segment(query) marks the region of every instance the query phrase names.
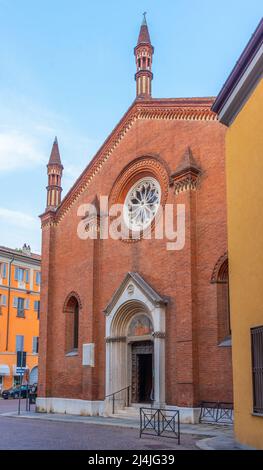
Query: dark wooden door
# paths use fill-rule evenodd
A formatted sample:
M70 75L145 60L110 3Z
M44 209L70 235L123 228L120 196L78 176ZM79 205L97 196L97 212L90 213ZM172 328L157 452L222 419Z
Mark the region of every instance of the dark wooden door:
M142 342L134 342L132 345L132 402L137 403L145 402L149 403L153 394L153 343L150 341L146 341Z

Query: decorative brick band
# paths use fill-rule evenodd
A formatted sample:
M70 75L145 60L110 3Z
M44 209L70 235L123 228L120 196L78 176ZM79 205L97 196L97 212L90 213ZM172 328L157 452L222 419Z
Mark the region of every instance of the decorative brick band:
M126 342L126 338L125 336L122 336L118 337L109 337L105 338L106 343L122 342Z
M157 332L153 332L152 335L154 338L160 338L165 339L166 335L165 332L155 331Z
M204 108L186 107L187 108L179 107L176 108L172 107L171 108L161 109L157 108L143 109L138 113L138 119L158 119L173 120L208 121L213 121L218 119L215 114L211 112L211 110L205 107Z

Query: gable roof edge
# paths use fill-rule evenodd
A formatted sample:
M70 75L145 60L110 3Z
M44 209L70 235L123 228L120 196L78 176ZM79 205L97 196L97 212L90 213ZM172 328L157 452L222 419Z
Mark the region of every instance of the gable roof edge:
M167 299L163 298L136 272L128 272L124 278L120 285L115 291L107 305L104 310L105 315L109 315L111 311L116 304L119 298L123 292L125 286L129 279L134 281L138 288L143 291L145 295L153 304L158 305L165 305L168 303Z
M66 214L72 205L78 198L111 155L114 150L130 128L137 119L168 119L197 121L202 120L206 121L209 120L216 121L217 117L215 113L211 111L211 105L214 98L185 98L163 99L153 99L142 101L134 101L110 134L101 146L95 155L67 193L54 213L54 224L56 225ZM49 222L45 220L43 213L40 217L42 220L42 226Z

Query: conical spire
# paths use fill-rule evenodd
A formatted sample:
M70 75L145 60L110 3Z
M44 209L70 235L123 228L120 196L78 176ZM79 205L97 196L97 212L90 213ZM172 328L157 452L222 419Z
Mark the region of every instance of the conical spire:
M55 137L51 152L49 161L48 165L53 164L61 165L62 166L60 157L60 153L59 150L57 137Z
M61 191L62 193L61 181L63 170L63 166L61 162L59 149L58 144L57 137L55 137L50 156L49 161L47 165L48 183L47 190L47 200L46 211L51 210L55 210L59 205L61 201Z
M200 176L203 173L200 167L197 163L193 155L191 148L187 147L177 167L175 172L171 176L171 181L173 182L175 193L176 195L182 192L196 190Z
M200 171L200 168L194 158L191 148L188 146L185 151L183 155L179 164L176 169L176 173L180 173L182 171L190 169L198 171Z
M143 19L138 39L137 45L142 44L147 44L151 45L151 42L147 24L146 17L146 12L144 12L143 15Z
M135 76L136 84L136 95L137 99L151 99L151 83L153 78L152 69L152 58L154 51L154 49L151 43L150 37L146 20L146 13L144 13L137 44L134 50L135 57L136 63L136 72Z

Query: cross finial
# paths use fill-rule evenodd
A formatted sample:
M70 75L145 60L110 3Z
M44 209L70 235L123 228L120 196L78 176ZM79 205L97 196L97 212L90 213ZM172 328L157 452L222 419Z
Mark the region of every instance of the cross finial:
M147 12L144 12L143 15L143 24L147 24L146 20L146 16Z

